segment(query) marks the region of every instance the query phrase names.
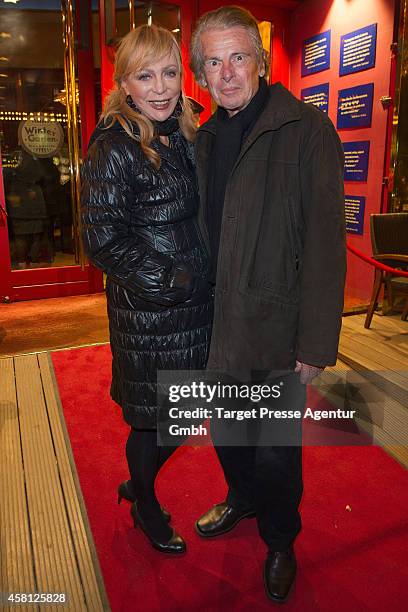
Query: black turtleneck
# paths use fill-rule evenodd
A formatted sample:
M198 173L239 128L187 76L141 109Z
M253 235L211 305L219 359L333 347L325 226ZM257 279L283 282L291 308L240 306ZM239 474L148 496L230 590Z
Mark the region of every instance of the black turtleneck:
M215 284L216 278L221 226L226 188L229 177L239 155L242 145L253 128L265 105L269 95L269 89L265 80L260 77L258 91L247 106L231 118L226 110L220 107L216 111L216 138L209 165L208 182L208 195L206 211L206 219L210 243L211 255L211 262L210 281Z

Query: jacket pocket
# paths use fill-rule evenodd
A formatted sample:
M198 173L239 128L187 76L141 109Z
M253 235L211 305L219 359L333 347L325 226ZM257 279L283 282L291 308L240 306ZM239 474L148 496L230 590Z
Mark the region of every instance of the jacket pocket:
M300 244L293 205L288 196L279 201L266 202L253 250L251 264L248 268L240 283L240 292L253 295L268 301L294 305L298 303L298 280L300 264Z
M289 257L287 261L287 268L288 287L290 291L295 287L298 281L301 262L301 251L302 251L299 233L299 228L295 211L295 205L293 197L289 195L284 207L286 219L286 223L288 242L290 249Z

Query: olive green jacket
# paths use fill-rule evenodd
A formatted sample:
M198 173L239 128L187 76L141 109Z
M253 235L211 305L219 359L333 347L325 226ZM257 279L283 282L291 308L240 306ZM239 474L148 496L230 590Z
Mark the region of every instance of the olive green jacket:
M218 261L214 324L208 367L225 371L293 369L296 358L303 362L319 366L333 365L336 361L343 303L346 262L343 175L343 148L329 117L313 106L299 101L278 82L271 86L269 101L244 143L226 187ZM216 135L216 121L214 115L197 132L196 157L201 200L201 222L203 233L207 192L207 170Z

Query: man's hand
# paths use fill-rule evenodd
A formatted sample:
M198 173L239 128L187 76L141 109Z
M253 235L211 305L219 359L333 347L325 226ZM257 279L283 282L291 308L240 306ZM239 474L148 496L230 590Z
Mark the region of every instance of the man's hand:
M295 371L300 373L300 382L305 385L311 383L313 379L321 373L324 369L324 367L319 367L311 365L306 364L296 360L296 364Z

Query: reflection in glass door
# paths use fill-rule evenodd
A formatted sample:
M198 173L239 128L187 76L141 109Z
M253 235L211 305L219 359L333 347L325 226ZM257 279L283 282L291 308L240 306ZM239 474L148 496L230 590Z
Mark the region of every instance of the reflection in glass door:
M181 38L181 15L180 6L167 1L161 2L158 0L140 0L136 2L133 0L105 0L106 41L108 45L115 46L121 38L127 34L134 27L143 24L151 25L155 24L165 28L172 32L180 44Z
M0 113L1 147L6 210L8 215L9 246L12 269L68 265L77 264L78 254L74 251L70 161L67 134L67 114L64 96L65 89L63 60L64 56L60 3L56 2L55 10L22 10L17 7L2 9L1 68L1 86Z
M31 297L42 297L55 295L49 287L55 285L57 295L67 294L67 288L57 290L57 285L70 282L73 293L82 293L93 290L87 286L89 274L95 274L85 263L81 247L78 218L79 174L81 155L81 131L77 55L74 51L74 33L76 16L72 11L72 0L50 0L40 3L23 0L20 4L0 3L0 140L3 184L4 188L3 207L7 215L7 232L0 233L0 240L4 242L8 232L8 247L12 280L9 285L24 285L25 291L16 293L14 299L29 299L30 293L25 289L32 284L37 288L41 285L47 286L47 292L36 291ZM80 93L93 102L93 118L87 112L87 122L95 124L94 88L97 81L91 66L91 74ZM90 18L90 3L86 1L75 3ZM92 43L92 29L97 32L97 28L89 26L89 31L86 35ZM27 275L33 268L37 269L35 274ZM86 88L90 88L92 95L87 95ZM62 272L57 276L54 270Z

